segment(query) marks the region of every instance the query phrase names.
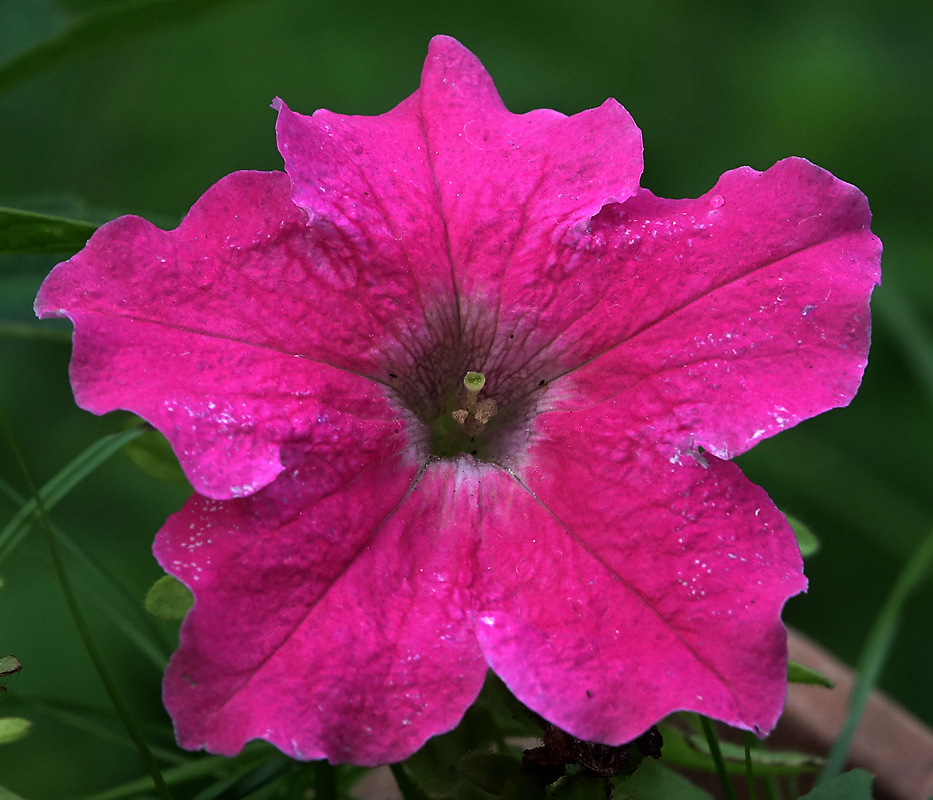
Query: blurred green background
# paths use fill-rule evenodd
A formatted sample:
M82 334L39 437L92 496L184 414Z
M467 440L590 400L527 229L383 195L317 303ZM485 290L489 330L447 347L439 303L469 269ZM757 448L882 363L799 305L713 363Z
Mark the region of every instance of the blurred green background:
M812 589L787 605L786 618L851 663L903 563L933 522L933 98L933 3L789 0L778 3L595 0L431 3L427 2L193 1L165 4L173 19L147 21L139 30L6 87L0 97L0 204L98 221L133 212L171 227L208 186L235 169L281 169L269 103L278 95L299 113L322 107L345 113L379 114L416 89L429 38L438 32L456 36L485 63L511 111L545 106L571 114L615 96L631 112L645 135L645 186L663 197L696 196L711 187L723 171L746 164L763 170L787 155L804 156L866 192L874 212L873 230L884 240L884 286L875 293L873 348L862 390L850 408L829 413L762 444L739 461L783 509L808 523L824 545L806 566ZM0 567L0 655L15 653L24 666L0 701L0 715L24 714L37 723L29 738L0 748L0 784L34 798L99 790L142 773L134 750L73 727L67 709L109 705L68 617L38 529ZM68 341L39 341L9 323L31 323L34 292L57 258L2 256L0 265L0 357L0 401L40 485L97 439L122 427L126 417L96 418L74 407L67 379ZM110 569L139 603L160 573L149 551L153 534L187 494L181 486L154 481L121 453L112 458L53 511L53 521ZM927 723L933 723L933 588L928 584L909 604L882 686ZM0 0L0 65L110 4L97 0ZM88 615L129 702L157 739L168 731L159 703L159 674L84 592ZM24 495L29 491L5 445L0 448L0 479ZM0 492L0 528L19 506ZM54 700L53 706L24 705L23 698ZM117 732L105 713L94 723Z

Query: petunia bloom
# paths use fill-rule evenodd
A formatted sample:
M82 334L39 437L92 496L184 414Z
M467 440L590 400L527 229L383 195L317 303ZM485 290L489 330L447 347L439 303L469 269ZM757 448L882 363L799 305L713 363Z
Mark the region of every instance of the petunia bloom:
M95 413L128 408L167 436L197 493L160 530L153 549L161 565L191 588L196 598L165 676L164 697L182 746L233 755L251 738L263 737L296 758L375 764L404 759L431 736L457 725L491 667L525 705L578 738L613 744L630 741L673 710L693 710L761 734L772 729L783 706L787 637L779 615L787 599L805 588L800 553L783 515L728 459L809 416L849 402L859 385L869 346L869 295L879 279L880 248L863 194L803 159L786 159L763 173L745 167L727 173L700 199L664 200L641 188L642 139L629 114L614 100L571 117L549 110L510 114L478 60L451 38L433 39L418 91L388 113L374 117L294 113L278 100L277 136L287 173L238 172L213 185L173 232L127 216L102 227L77 256L55 268L39 292L40 317L68 316L75 328L71 377L78 404Z

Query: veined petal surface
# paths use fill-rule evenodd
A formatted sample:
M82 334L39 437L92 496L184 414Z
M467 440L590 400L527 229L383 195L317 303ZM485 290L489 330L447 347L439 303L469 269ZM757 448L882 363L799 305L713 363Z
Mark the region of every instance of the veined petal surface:
M321 110L310 117L295 114L282 104L277 128L279 145L294 184L293 199L308 212L311 224L329 227L359 255L355 245L377 231L383 233L379 252L362 247L375 261L394 263L424 284L415 291L437 293L450 288L459 326L457 336L472 335L469 345L484 356L486 370L504 361L520 364L553 339L556 325L545 314L576 317L601 301L600 284L585 277L568 281L548 273L556 267L548 251L572 232L583 229L605 204L624 201L636 193L642 169L641 135L627 111L614 100L571 117L546 109L515 115L506 109L481 63L453 39L441 36L433 38L422 76L421 88L392 111L377 117L352 117ZM513 330L531 313L519 339Z
M366 290L357 286L353 303L331 282L331 261L301 211L289 199L290 184L284 173L233 173L208 190L175 231L163 231L136 217L123 217L101 228L78 255L55 268L42 286L35 306L40 317L67 316L76 324L71 376L78 404L98 414L120 408L139 414L168 436L195 490L216 499L248 495L270 482L283 469L279 451L285 443L304 440L320 428L338 438L344 426L337 418L348 413L356 425L370 425L370 438L402 430L411 420L389 400L386 388L363 375L385 372L383 345L395 335L373 311ZM370 273L370 293L380 295L388 290Z
M481 688L487 667L476 641L471 604L479 527L484 523L477 473L494 469L468 462L434 462L425 468L407 452L385 460L375 460L325 481L296 454L296 467L250 498L221 502L195 496L161 530L154 549L161 564L191 587L198 599L182 626L181 644L166 673L165 700L182 746L233 755L251 738L265 738L296 758L371 765L404 759L430 736L454 727Z
M604 275L608 300L591 313L575 320L538 358L569 365L573 396L568 407L584 407L613 398L651 422L654 440L688 450L701 445L723 459L738 455L758 441L826 409L847 404L859 387L869 348L869 296L880 279L880 241L869 231L869 209L863 193L802 159L786 159L762 174L746 167L725 174L711 191L697 200L664 200L644 190L627 203L606 207L593 221L589 233L568 250L590 253L591 267Z
M488 555L480 574L488 581L494 601L481 613L480 641L488 661L522 701L578 738L615 744L630 741L672 710L693 710L761 734L772 729L784 704L787 636L779 614L788 597L806 589L801 559L792 531L763 491L744 478L736 466L710 456L672 460L652 442L652 431L619 425L619 412L611 402L583 410L539 415L529 459L516 476L541 509L537 523L524 530L513 530L511 539Z

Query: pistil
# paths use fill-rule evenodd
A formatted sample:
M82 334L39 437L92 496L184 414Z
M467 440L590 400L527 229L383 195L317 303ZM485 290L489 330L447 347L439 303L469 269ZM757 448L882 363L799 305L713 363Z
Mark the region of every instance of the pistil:
M485 385L486 379L481 372L468 371L463 379L463 383L467 391L467 410L470 414L475 415L477 408L477 398L479 393Z
M452 412L452 417L464 430L471 438L482 431L489 419L497 413L497 402L492 398L478 399L478 395L485 385L486 379L482 373L469 371L463 379L463 383L466 390L466 408L460 408Z

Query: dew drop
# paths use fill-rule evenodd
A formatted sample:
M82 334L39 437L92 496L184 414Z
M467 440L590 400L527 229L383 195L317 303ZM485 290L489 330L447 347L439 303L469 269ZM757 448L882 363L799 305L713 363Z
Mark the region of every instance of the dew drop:
M710 204L715 208L719 208L723 206L724 202L724 198L720 195L713 195L710 199Z

